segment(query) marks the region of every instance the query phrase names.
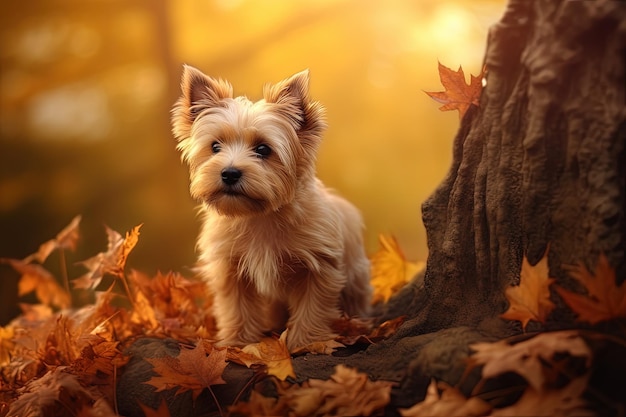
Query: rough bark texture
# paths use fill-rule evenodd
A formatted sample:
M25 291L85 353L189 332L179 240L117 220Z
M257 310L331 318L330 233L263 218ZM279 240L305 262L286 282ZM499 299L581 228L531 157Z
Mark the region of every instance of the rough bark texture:
M424 278L409 285L384 308L382 319L405 315L409 318L394 337L362 350L339 351L336 356L310 355L293 359L298 380L329 377L338 363L359 367L373 378L397 382L388 411L391 415L397 407L408 407L422 398L430 376L455 384L460 380L471 343L494 339L515 333L516 326L497 317L506 310L504 287L518 283L523 255L534 265L549 247L550 274L566 287L572 284L561 265L582 262L592 270L600 253L606 254L620 282L626 277L626 216L626 3L618 1L511 0L503 19L491 28L485 60L488 72L479 107L472 107L465 116L453 145L453 162L449 173L431 197L422 206L430 253ZM120 386L131 387L149 379L151 372L141 357L151 355L143 351L123 375ZM610 383L612 367L622 355L601 355L593 379ZM562 308L551 315L551 327L572 326L574 318ZM135 398L126 398L128 407L119 409L126 416L136 415ZM241 371L230 364L224 378L236 380ZM224 388L224 401L235 397L242 384L233 383L231 394ZM477 380L470 375L461 388L467 392ZM158 404L156 393L142 393L148 396L149 404ZM601 363L605 356L614 362Z

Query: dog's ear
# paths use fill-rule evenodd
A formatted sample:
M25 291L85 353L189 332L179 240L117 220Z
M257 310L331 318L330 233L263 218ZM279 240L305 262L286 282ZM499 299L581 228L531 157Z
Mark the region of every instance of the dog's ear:
M180 140L187 138L190 132L191 126L201 111L207 108L221 105L220 101L226 98L232 98L232 86L224 80L211 78L192 66L184 65L183 70L181 85L182 94L175 105L172 111L172 123L175 136Z
M267 103L275 103L277 111L283 116L289 118L292 122L301 139L310 136L319 139L325 126L324 115L324 108L320 103L313 101L309 98L309 71L307 69L273 85L266 85L263 92L264 98Z

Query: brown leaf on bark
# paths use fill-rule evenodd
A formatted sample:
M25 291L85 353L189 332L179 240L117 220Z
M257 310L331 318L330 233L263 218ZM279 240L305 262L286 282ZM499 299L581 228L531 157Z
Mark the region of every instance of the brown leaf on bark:
M484 68L478 76L470 75L470 84L466 83L464 72L461 66L456 72L438 62L438 69L441 82L445 89L443 92L424 92L439 103L444 104L439 110L444 111L455 110L459 110L459 119L462 119L464 115L471 105L479 106L479 100L482 89L482 82L485 72Z
M574 357L581 357L585 359L587 368L591 365L592 352L576 330L541 333L525 341L512 345L503 340L492 343L477 343L469 346L475 353L468 359L470 366L483 365L482 376L486 379L495 377L508 372L515 372L524 378L534 390L540 391L552 381L556 379L554 373L559 371L558 367L551 367L546 365L552 363L556 354L568 354Z
M264 338L258 343L248 345L242 348L243 352L259 359L267 368L267 374L275 376L283 382L288 377L295 377L290 353L285 342L286 332L283 332L280 338L274 337L268 337Z
M394 319L388 320L382 323L376 327L372 329L372 321L368 319L343 317L333 323L333 330L338 334L337 341L345 345L353 345L357 343L372 344L385 339L396 333L397 330L404 321L407 316L401 316Z
M583 398L583 394L587 388L588 382L588 376L583 376L574 379L565 386L558 389L551 389L537 390L531 387L527 387L520 399L512 405L504 408L495 409L490 416L539 416L562 417L576 416L577 417L592 417L598 415L592 411L586 408L586 402Z
M510 304L509 309L504 313L499 316L505 319L521 321L524 330L530 319L544 324L550 312L556 307L550 299L550 294L549 287L555 279L549 278L548 257L548 248L542 259L535 265L531 267L525 255L523 259L520 276L520 284L517 286L510 286L505 291L505 295Z
M477 397L466 398L458 389L450 386L443 382L436 383L433 379L428 387L425 399L408 409L403 409L399 410L401 415L405 417L437 417L460 416L470 417L479 416L483 416L490 412L492 408L490 404ZM443 391L439 394L438 388Z
M143 412L146 417L171 417L169 409L165 400L162 400L159 406L156 410L140 402L139 401L139 405Z
M213 348L208 357L202 342L198 342L194 349L182 349L177 357L166 356L159 358L145 359L152 364L158 376L153 376L146 384L156 387L158 392L172 388L178 387L177 394L188 390L192 390L192 396L195 400L203 390L213 385L225 384L222 375L227 364L226 359L227 350Z
M615 270L610 266L606 256L601 253L595 268L595 273L591 273L584 265L567 266L570 275L584 286L587 291L587 295L578 294L556 285L555 289L565 302L577 315L578 321L594 324L603 321L626 317L626 286L623 282L617 287Z
M347 367L343 365L337 365L334 373L329 380L322 380L312 379L305 382L300 386L295 385L280 394L285 396L288 406L296 416L321 415L338 416L361 415L374 415L382 411L389 402L392 383L387 381L371 381L366 374L358 372L356 369Z

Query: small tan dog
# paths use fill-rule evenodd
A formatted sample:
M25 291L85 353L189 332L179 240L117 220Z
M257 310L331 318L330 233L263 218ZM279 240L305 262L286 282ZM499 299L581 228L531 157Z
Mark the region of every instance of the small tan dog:
M242 345L258 341L268 330L280 331L287 327L287 344L290 350L333 338L331 323L342 314L364 316L368 314L370 302L369 265L362 243L362 219L355 207L345 200L333 194L315 177L315 161L325 124L323 106L309 99L309 74L304 71L276 84L264 87L263 100L252 102L244 97L233 98L232 87L227 81L212 79L193 67L185 66L182 78L182 95L174 107L172 122L179 149L190 170L190 194L202 203L203 226L197 244L199 252L198 271L209 284L214 295L214 314L218 327L218 338L223 345Z

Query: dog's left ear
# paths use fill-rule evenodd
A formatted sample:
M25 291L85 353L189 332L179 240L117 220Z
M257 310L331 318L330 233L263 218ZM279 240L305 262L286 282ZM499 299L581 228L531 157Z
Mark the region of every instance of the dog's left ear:
M223 99L232 97L232 86L225 80L211 78L192 66L184 65L181 83L182 94L172 110L172 122L174 134L179 141L189 137L191 126L201 111L209 107L219 106Z
M266 85L263 92L264 98L267 103L273 103L277 104L276 109L282 115L292 120L293 124L301 139L305 139L308 136L319 139L324 128L326 127L324 119L324 108L320 103L313 101L309 98L309 70L307 69L292 76L274 85Z

